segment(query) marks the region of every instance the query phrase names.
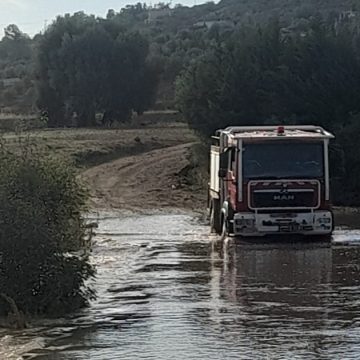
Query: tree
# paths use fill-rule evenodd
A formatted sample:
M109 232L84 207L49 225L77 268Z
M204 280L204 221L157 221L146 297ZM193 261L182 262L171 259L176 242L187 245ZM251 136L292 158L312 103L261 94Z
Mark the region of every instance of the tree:
M14 24L9 24L4 30L5 38L10 40L14 40L16 41L24 39L29 39L29 36L21 31L18 26Z
M12 64L16 61L20 60L27 61L31 60L32 53L31 44L31 40L28 35L24 33L19 29L17 25L12 24L7 26L4 30L4 36L0 43L0 57L7 60L8 62Z
M39 107L49 112L50 124L56 126L69 124L75 112L78 126L95 125L95 113L103 113L105 121L125 121L130 117L132 110L146 110L153 103L156 90L157 79L147 61L149 49L147 40L138 33L129 33L124 28L115 18L106 20L93 18L82 13L78 13L71 16L59 17L55 23L49 28L40 44L38 58L38 79Z

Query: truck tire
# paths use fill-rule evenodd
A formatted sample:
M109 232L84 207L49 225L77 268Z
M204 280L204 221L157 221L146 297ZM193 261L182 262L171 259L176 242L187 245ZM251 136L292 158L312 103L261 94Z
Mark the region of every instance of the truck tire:
M210 221L211 231L216 233L221 235L222 227L220 215L220 203L218 199L213 199L211 200L210 209Z
M332 241L332 234L328 234L326 235L319 235L316 237L316 241L321 242L327 243L331 243Z
M234 211L232 207L230 206L229 205L228 218L227 217L228 233L230 234L234 234L234 227L233 223L234 219Z

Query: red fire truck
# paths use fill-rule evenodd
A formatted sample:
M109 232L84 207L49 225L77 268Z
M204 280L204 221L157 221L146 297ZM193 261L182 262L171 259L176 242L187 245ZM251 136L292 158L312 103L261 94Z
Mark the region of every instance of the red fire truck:
M333 215L331 209L330 197L328 143L334 136L319 126L257 126L255 127L230 127L216 132L211 149L209 196L210 219L212 230L224 236L231 235L247 237L255 237L273 234L290 234L330 236L333 230Z

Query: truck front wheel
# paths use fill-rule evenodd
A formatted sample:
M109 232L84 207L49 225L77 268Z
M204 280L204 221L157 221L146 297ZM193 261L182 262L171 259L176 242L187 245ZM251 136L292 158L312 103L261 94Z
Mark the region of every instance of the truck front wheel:
M211 200L210 209L210 221L211 231L217 233L217 234L221 234L222 230L222 226L220 216L220 203L218 199L213 199Z
M222 241L226 239L229 235L229 224L228 220L224 217L223 216L221 223L222 227L221 234L221 239Z

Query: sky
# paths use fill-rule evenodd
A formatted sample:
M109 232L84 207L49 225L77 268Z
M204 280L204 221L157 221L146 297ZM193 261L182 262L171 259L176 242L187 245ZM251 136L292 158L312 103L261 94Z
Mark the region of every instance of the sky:
M89 14L93 14L104 17L109 9L119 10L126 5L138 3L139 0L135 1L129 0L0 0L0 28L3 29L9 24L17 24L22 31L32 36L44 29L45 25L50 23L57 15L61 15L67 13L73 13L79 11L83 11ZM198 4L204 3L208 0L178 0L173 2L174 4L181 3L184 5L191 6ZM148 0L146 2L149 4L152 3ZM161 0L152 2L154 4Z

